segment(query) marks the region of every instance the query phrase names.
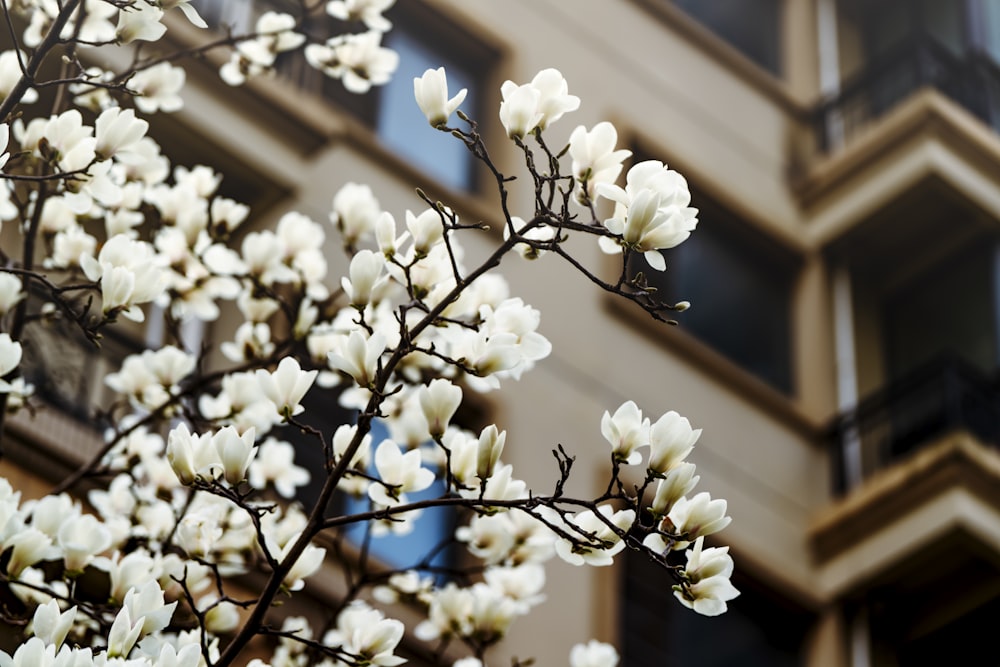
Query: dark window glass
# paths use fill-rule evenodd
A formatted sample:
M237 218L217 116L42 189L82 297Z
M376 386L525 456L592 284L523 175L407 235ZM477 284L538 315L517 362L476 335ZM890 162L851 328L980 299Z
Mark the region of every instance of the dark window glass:
M935 265L888 295L883 306L884 334L890 377L894 379L940 356L957 356L990 373L997 365L993 299L992 248L988 246L968 250Z
M625 598L622 621L623 667L640 667L649 665L687 667L796 667L804 664L804 640L814 620L811 614L774 594L758 583L736 571L733 580L741 595L728 603L728 612L716 617L704 617L681 605L672 594L672 581L664 570L640 553L627 551L625 557Z
M782 0L671 0L677 5L704 24L760 66L777 75L781 75L781 44Z
M784 393L792 393L790 304L797 262L790 254L748 229L747 225L726 209L697 192L692 192L692 204L699 209L699 225L688 240L675 248L665 251L667 270L661 273L649 269L644 260L635 259L635 267L641 267L649 282L659 288L664 300L672 302L684 300L693 303L690 309L675 316L681 329L695 336L738 364Z

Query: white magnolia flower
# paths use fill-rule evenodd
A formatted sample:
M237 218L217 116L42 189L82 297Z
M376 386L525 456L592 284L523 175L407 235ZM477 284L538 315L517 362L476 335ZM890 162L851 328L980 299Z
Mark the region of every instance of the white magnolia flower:
M369 486L368 493L372 500L384 506L392 506L406 502L403 493L420 491L428 487L434 482L435 476L433 472L422 466L421 454L418 448L403 454L396 442L386 439L376 449L374 460L381 483L374 483Z
M180 92L184 85L186 76L184 69L170 64L166 62L162 62L146 69L141 70L128 80L127 88L137 94L133 99L136 107L143 113L150 114L160 111L167 112L174 112L182 109L183 103Z
M380 282L385 264L384 255L366 249L362 249L352 258L349 269L349 278L342 278L342 286L353 307L363 309L371 300L373 291Z
M191 5L192 0L158 0L158 5L165 11L176 7L180 9L188 20L195 26L201 28L208 28L207 24L204 20L198 13L194 6Z
M182 484L189 485L197 481L210 481L223 473L223 466L217 449L214 445L210 434L197 435L190 432L186 424L182 422L169 432L166 450L167 459Z
M701 434L701 429L692 429L689 421L674 411L669 411L653 424L650 430L650 453L648 468L655 473L664 474L684 460L691 451Z
M542 93L530 84L516 85L511 81L507 81L501 86L502 98L499 113L499 117L508 137L521 139L527 134L536 128L542 119L542 114L538 109Z
M156 41L166 33L166 26L162 24L163 10L142 0L137 0L132 5L124 7L120 10L115 36L119 43L127 44L136 40L149 41Z
M255 431L253 427L246 430L241 436L233 426L225 426L212 436L211 442L217 453L221 464L224 477L229 484L235 486L247 478L247 473L249 466L257 451L255 444Z
M550 68L539 72L530 83L519 86L508 80L501 86L502 100L500 108L500 118L509 138L522 138L536 129L543 130L567 112L579 109L580 98L568 94L568 86L563 76L558 70Z
M373 234L377 220L382 212L380 206L371 189L368 185L349 182L342 187L332 199L332 210L329 216L330 221L342 235L345 246L352 247L360 240L368 238Z
M73 624L76 616L77 607L73 606L63 613L56 600L52 599L46 603L38 606L34 614L32 622L32 629L34 636L40 638L48 645L52 645L59 649Z
M418 215L414 215L410 210L406 211L406 226L413 240L413 248L418 256L427 255L434 246L443 240L444 229L440 212L434 209L427 209Z
M291 591L297 591L304 587L304 579L313 574L320 568L325 557L326 549L308 544L290 569L284 580L284 586ZM284 562L289 556L290 551L299 538L297 534L290 537L277 559L280 562Z
M5 541L4 547L13 547L10 558L7 564L7 573L9 577L16 579L26 568L34 565L40 561L57 557L58 550L52 546L52 537L30 526L18 532Z
M404 658L394 655L394 651L402 638L405 629L403 623L397 620L385 618L381 612L370 607L362 600L355 600L338 614L336 628L325 637L325 642L334 645L340 645L341 649L354 656L358 656L363 663L378 666L391 667L407 662Z
M464 87L456 95L449 99L445 68L441 67L437 69L428 69L420 78L414 78L414 93L417 104L426 117L431 126L436 127L447 125L449 117L465 99L468 91Z
M659 480L653 501L650 508L654 515L661 517L667 514L678 500L692 491L701 477L694 474L696 468L694 464L687 462L678 464L670 469L663 478Z
M163 591L155 580L148 580L138 587L130 589L126 594L123 603L123 609L129 610L131 618L137 619L141 624L143 634L158 632L166 627L170 621L177 605L176 601L168 603L165 602Z
M121 152L127 152L144 137L148 127L148 121L136 118L134 110L130 109L123 110L119 107L111 107L100 114L95 123L97 141L95 151L99 159L108 159Z
M728 554L728 547L703 548L703 538L698 538L693 549L686 552L687 562L684 572L686 586L678 585L674 586L675 596L681 603L699 613L708 616L714 616L724 613L727 609L727 602L737 597L740 593L732 584L730 580L733 570L733 560Z
M673 548L678 549L686 547L688 543L700 537L710 535L723 529L731 522L731 518L725 515L727 508L727 502L723 499L712 500L709 493L701 492L690 499L686 498L679 498L673 505L666 519L673 527L672 533L683 539Z
M578 109L580 105L579 97L568 94L568 85L561 72L553 68L547 68L537 73L530 84L540 92L538 107L541 117L537 125L538 129L543 130L550 124L560 118L566 113Z
M484 428L479 437L477 449L477 459L476 474L482 480L489 478L495 470L504 447L506 436L506 431L500 432L496 426L491 424ZM498 497L489 494L492 497Z
M428 431L431 436L437 438L441 437L447 428L448 424L462 400L462 389L446 379L438 377L418 390L419 403L428 425Z
M375 380L381 355L386 351L386 338L379 330L368 337L361 331L356 329L349 334L340 351L332 351L328 353L328 363L332 369L343 371L353 378L358 386L366 388L372 385Z
M107 654L108 658L125 658L137 642L142 631L144 622L143 618L132 619L128 607L121 607L110 629L108 637Z
M390 31L392 25L382 14L394 4L396 0L332 0L325 5L327 14L343 21L362 21L369 29L384 32Z
M295 357L285 357L273 373L260 368L255 372L262 392L275 406L279 414L286 418L301 413L304 409L299 403L312 385L318 373L317 370L303 371Z
M22 76L21 62L27 63L27 57L24 53L12 50L0 52L0 101L5 100L10 94ZM20 101L26 105L37 101L38 93L34 88L28 88Z
M259 447L257 455L251 463L249 471L249 482L254 488L263 489L270 483L274 485L275 489L282 497L290 499L295 496L297 487L307 484L311 478L308 470L294 464L295 449L292 444L272 438L267 438Z
M661 271L665 269L665 260L659 251L675 247L688 238L697 225L697 209L690 208L690 193L685 179L675 171L668 169L662 162L649 160L636 164L627 173L625 189L606 183L597 184L596 195L612 200L616 205L613 217L604 221L604 226L620 238L614 239L603 237L599 240L601 249L610 253L620 252L622 247L642 253L650 267Z
M619 660L619 655L614 646L591 639L587 644L577 644L571 650L569 659L570 667L617 667Z
M398 66L399 56L395 51L381 46L382 33L374 29L364 33L339 35L328 40L324 45L310 44L306 46L305 51L307 62L327 75L342 80L344 86L349 92L361 94L368 92L372 86L386 84Z
M12 273L0 272L0 315L7 313L18 303L24 298L25 294L21 289L22 285L21 279Z
M155 259L154 249L148 243L132 240L123 234L107 240L96 259L90 256L80 257L80 265L89 279L101 282L104 313L120 311L126 318L140 322L144 320L144 315L138 304L151 302L163 292L165 285L164 276Z
M601 419L601 430L604 437L612 446L612 450L615 460L630 465L635 465L641 461L641 455L636 449L649 443L650 425L648 419L644 419L640 410L633 401L627 401L618 408L613 416L606 411Z
M5 166L10 156L7 151L10 129L8 124L4 123L0 125L0 169Z
M605 121L597 124L588 132L584 126L579 126L571 133L569 141L569 153L572 160L572 173L576 181L576 190L577 200L584 204L593 201L598 183L614 184L620 173L623 161L631 155L630 150L615 150L617 139L617 129L610 123Z
M91 563L94 557L108 549L112 542L112 535L108 528L92 515L86 514L78 517L68 517L60 526L56 541L63 554L63 558L66 570L71 573L82 573L86 566Z
M599 517L589 509L564 519L564 530L575 539L570 540L563 538L556 542L555 549L558 556L570 564L577 565L607 566L613 564L613 556L625 548L625 544L613 526L623 533L630 528L635 518L635 513L632 509L615 511L607 504L599 506Z
M5 376L17 367L21 360L22 352L22 348L20 343L11 339L9 333L0 333L0 377Z

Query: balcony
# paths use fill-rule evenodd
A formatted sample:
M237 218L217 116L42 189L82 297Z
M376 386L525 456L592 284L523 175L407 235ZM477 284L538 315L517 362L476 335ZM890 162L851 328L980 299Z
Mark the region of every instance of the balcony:
M991 56L980 50L971 50L960 55L928 34L916 33L898 44L843 85L837 95L823 101L814 112L814 130L818 146L827 153L847 144L866 127L921 88L928 87L936 89L966 109L996 131L1000 131L1000 67Z
M922 447L951 432L964 431L974 436L981 442L995 447L1000 444L1000 377L989 378L980 370L968 363L953 357L942 357L917 369L863 400L856 409L840 416L831 429L835 476L834 487L839 494L850 491L875 473L905 458Z

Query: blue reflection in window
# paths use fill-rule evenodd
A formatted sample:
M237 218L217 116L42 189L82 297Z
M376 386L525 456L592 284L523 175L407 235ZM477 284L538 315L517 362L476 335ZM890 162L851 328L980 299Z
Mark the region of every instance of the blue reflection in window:
M413 79L421 76L427 69L446 68L449 90L452 96L464 87L470 91L460 108L474 119L476 113L473 74L456 61L432 49L427 42L406 31L405 26L399 26L386 36L386 44L400 55L400 64L389 83L381 87L376 123L376 133L391 149L432 177L449 187L461 190L471 190L474 186L473 158L461 141L431 127L417 105L414 96ZM451 124L456 125L462 121L453 115Z
M405 535L388 534L371 539L369 553L378 560L395 568L406 569L413 567L452 535L454 528L454 509L449 507L426 508L414 521L413 530ZM408 501L414 501L441 497L445 492L444 480L438 478L429 488L417 493L407 493ZM366 499L345 497L342 507L345 515L369 511L372 504ZM351 524L344 532L350 541L359 545L364 541L367 527L366 523ZM377 420L372 424L371 432L373 451L389 435L385 424ZM438 549L429 565L437 567L445 567L451 564L450 549ZM373 463L371 473L376 473Z

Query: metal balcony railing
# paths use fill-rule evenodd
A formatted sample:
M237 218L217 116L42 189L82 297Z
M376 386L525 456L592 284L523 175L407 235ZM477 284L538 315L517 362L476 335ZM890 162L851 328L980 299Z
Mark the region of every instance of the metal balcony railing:
M829 151L847 143L862 129L921 88L928 87L935 88L968 110L996 130L1000 132L1000 67L987 53L972 50L960 55L925 33L918 33L905 40L876 60L842 87L836 95L823 101L815 111L815 130L818 144L822 150Z
M989 445L1000 446L1000 382L997 377L990 378L967 362L951 357L944 357L922 366L865 399L853 410L840 415L831 429L835 473L834 486L837 493L849 490L877 471L888 466L949 432L967 431Z

